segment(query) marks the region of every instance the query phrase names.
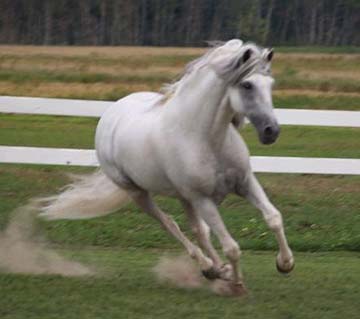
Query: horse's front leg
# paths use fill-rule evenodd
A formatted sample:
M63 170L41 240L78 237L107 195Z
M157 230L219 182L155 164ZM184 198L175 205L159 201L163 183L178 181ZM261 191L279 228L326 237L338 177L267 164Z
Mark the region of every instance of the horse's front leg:
M232 284L233 292L237 294L243 294L246 290L243 281L243 277L241 272L238 267L238 263L241 253L239 246L235 240L231 236L227 230L219 213L215 203L211 199L205 198L201 198L192 201L191 204L193 208L195 213L202 218L214 233L217 237L222 247L224 254L229 261L232 267Z
M294 267L294 260L292 252L288 245L284 230L282 218L281 214L274 206L269 200L263 189L256 178L252 173L248 180L248 182L245 188L242 192L245 192L245 197L256 207L261 211L266 222L269 227L275 234L279 247L279 253L276 260L276 265L278 270L283 273L288 273L292 271Z

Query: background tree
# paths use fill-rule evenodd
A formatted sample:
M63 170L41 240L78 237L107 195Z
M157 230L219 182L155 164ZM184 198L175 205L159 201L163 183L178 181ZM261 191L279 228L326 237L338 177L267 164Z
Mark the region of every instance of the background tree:
M99 45L178 45L196 46L203 45L206 40L227 39L238 37L264 44L283 45L320 45L335 46L360 44L360 0L194 0L0 0L0 43L23 44Z

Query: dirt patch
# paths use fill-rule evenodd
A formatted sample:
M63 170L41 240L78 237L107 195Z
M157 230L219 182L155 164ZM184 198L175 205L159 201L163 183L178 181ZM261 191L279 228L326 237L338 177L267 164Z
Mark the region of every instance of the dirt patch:
M66 276L76 276L91 275L95 273L86 266L74 261L65 258L49 248L44 240L40 240L35 234L36 227L34 222L35 218L36 207L32 204L20 208L13 213L13 216L5 230L0 233L0 271L12 273L50 274L56 274Z

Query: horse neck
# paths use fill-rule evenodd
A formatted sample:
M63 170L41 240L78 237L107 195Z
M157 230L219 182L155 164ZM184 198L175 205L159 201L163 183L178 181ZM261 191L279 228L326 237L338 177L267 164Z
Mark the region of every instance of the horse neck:
M227 129L232 118L233 114L225 96L226 90L226 83L216 75L215 72L204 67L193 74L191 74L181 86L175 97L173 97L165 107L166 119L173 129L179 128L183 134L191 133L193 138L197 137L206 139L213 144L223 137L224 133Z
M227 95L223 97L223 99L218 107L218 111L215 116L212 129L210 133L211 135L211 139L213 143L221 147L224 139L229 128L230 123L234 120L235 112L230 105L230 101ZM240 117L243 115L239 115Z

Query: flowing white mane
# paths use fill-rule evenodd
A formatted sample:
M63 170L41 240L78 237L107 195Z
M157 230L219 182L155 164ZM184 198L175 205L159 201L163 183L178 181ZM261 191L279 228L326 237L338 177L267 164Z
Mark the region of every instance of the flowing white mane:
M216 72L216 73L230 84L235 85L248 76L255 73L270 73L270 64L266 58L269 50L260 47L253 43L245 43L237 38L224 43L217 43L203 55L187 64L182 74L182 77L174 83L166 84L159 90L165 97L160 101L163 103L175 94L182 83L186 81L190 74L206 66L211 66ZM250 58L243 62L243 57L246 52L251 52Z

